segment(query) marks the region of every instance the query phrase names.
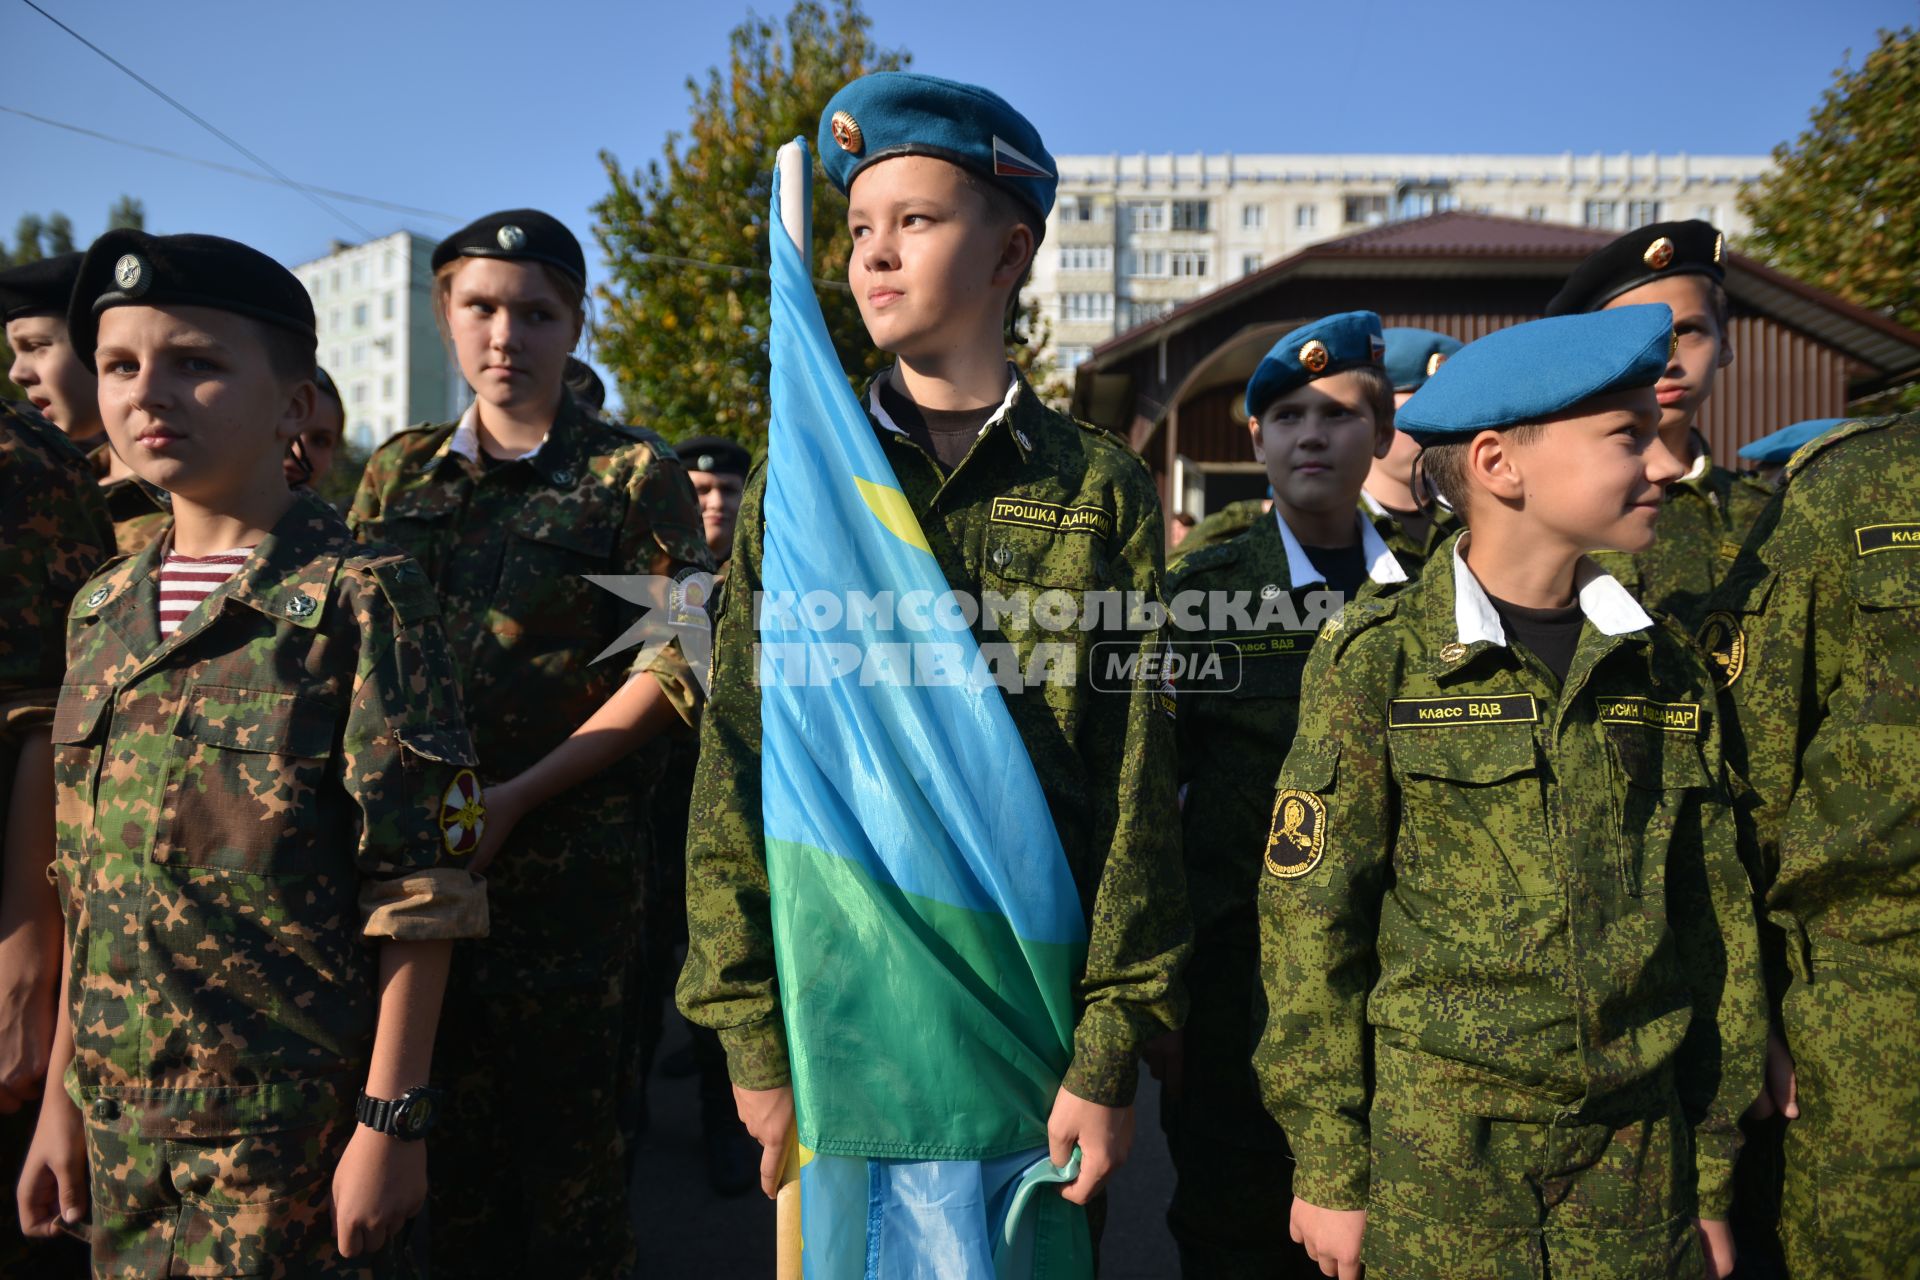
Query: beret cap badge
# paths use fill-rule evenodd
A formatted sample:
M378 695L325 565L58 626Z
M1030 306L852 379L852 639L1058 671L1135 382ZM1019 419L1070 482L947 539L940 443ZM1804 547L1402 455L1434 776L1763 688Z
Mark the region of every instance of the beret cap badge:
M508 224L500 227L496 234L496 240L501 249L508 252L516 252L526 244L526 234L518 225Z
M1447 353L1437 351L1429 354L1426 363L1426 376L1431 378L1446 361L1448 357Z
M113 269L113 279L121 292L130 296L139 296L146 292L151 283L151 271L145 260L137 254L126 253L117 260Z
M842 150L852 154L859 154L863 147L864 141L861 127L851 113L845 110L835 111L830 121L830 130L834 140Z
M1298 356L1300 365L1311 373L1317 374L1325 370L1330 360L1329 350L1320 339L1311 339L1301 347Z
M1712 262L1717 265L1724 264L1724 244L1725 238L1724 233L1716 233L1712 254Z
M1672 263L1676 250L1672 238L1661 236L1653 241L1643 253L1643 260L1647 266L1655 270L1664 270Z

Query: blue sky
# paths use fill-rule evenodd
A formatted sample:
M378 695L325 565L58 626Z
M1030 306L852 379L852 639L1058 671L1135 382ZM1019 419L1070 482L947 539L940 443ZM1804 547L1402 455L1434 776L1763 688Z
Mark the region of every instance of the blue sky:
M918 69L989 84L1030 114L1056 153L1123 151L1675 151L1760 154L1798 133L1835 68L1872 48L1875 30L1920 22L1913 0L1697 0L1570 5L1553 0L1187 3L867 0L880 42L912 51ZM542 206L574 227L594 259L588 207L607 187L596 153L609 148L630 169L659 154L666 134L687 122L686 80L723 59L728 31L750 11L730 0L500 0L286 3L281 0L39 0L44 7L297 180L467 218L501 207ZM292 264L360 233L292 191L69 133L0 111L8 183L0 193L0 232L9 236L21 212L67 211L83 240L101 230L109 203L124 191L143 199L153 231L210 231L245 240ZM0 0L0 45L7 55L0 105L193 156L245 167L247 162L17 0ZM458 224L339 202L341 211L377 236L405 226L434 237Z

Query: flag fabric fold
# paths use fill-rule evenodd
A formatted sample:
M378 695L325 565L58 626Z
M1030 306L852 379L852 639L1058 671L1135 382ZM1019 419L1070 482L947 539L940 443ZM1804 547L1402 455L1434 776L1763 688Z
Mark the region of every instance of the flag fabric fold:
M1036 774L961 609L939 607L951 590L840 367L815 297L804 249L810 239L811 157L799 139L780 151L772 202L772 372L759 639L763 814L778 979L789 1044L800 1140L803 1261L808 1280L1090 1276L1085 1216L1045 1185L1072 1177L1047 1161L1045 1122L1071 1056L1075 981L1085 964L1086 932L1079 899Z

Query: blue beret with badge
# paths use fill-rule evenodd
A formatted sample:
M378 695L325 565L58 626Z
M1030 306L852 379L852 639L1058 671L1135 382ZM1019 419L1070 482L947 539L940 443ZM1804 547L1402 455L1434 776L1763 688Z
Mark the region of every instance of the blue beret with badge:
M1802 421L1772 433L1741 447L1737 456L1762 466L1784 465L1802 446L1853 419L1829 417Z
M584 286L586 273L584 253L575 235L557 219L537 209L512 209L489 214L452 233L436 246L429 263L434 272L464 256L544 263L560 270Z
M946 160L1008 191L1037 214L1042 225L1053 206L1058 178L1056 164L1033 125L999 95L981 87L914 72L876 72L851 82L835 93L820 116L817 149L829 179L843 194L866 167L896 156L919 155Z
M1478 432L1533 422L1566 412L1587 399L1615 391L1653 386L1667 367L1675 342L1671 309L1664 304L1645 304L1536 320L1497 331L1468 344L1439 367L1422 388L1396 412L1396 427L1424 445L1464 439Z
M158 236L134 229L118 229L106 231L85 252L67 311L69 338L77 356L89 367L93 365L100 313L117 306L199 306L236 313L269 324L301 338L310 356L316 344L315 315L309 294L298 278L273 258L245 244L217 236L192 234Z
M1364 366L1381 366L1386 350L1380 318L1372 311L1352 311L1327 316L1300 327L1278 340L1263 358L1247 384L1245 399L1247 415L1257 418L1280 397L1317 378Z
M1384 366L1395 392L1417 391L1445 361L1462 348L1463 343L1450 335L1427 329L1411 327L1392 327L1384 329L1385 351Z

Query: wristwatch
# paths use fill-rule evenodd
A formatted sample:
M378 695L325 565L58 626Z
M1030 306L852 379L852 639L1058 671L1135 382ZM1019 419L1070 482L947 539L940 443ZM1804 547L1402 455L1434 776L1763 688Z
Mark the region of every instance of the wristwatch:
M434 1126L443 1100L443 1090L427 1087L414 1087L398 1098L390 1100L373 1098L361 1090L354 1107L357 1121L375 1131L405 1141L417 1140L426 1136Z

